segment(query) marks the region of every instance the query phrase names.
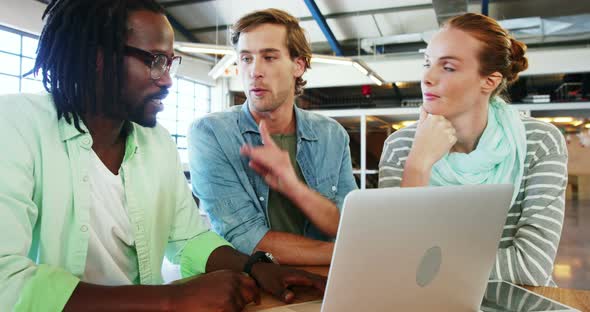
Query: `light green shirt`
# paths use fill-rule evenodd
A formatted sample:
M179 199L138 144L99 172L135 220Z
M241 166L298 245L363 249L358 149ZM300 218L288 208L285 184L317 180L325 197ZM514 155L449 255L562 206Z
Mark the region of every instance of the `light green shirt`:
M0 311L61 311L84 273L88 243L90 192L88 181L92 138L88 133L82 134L62 118L58 121L55 108L49 95L7 95L0 98ZM130 133L127 139L124 159L120 171L125 189L125 197L134 234L139 268L139 283L144 284L162 284L161 267L164 255L173 263L180 263L183 277L203 273L208 257L213 250L228 243L210 230L202 221L183 174L175 145L168 132L159 125L154 128L146 128L130 123Z

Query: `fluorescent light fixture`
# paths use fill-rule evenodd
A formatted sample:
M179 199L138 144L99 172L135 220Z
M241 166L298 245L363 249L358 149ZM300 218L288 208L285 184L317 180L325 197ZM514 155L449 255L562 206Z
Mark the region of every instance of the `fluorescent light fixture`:
M590 129L590 123L588 123L584 126L586 129Z
M379 86L380 86L384 83L383 82L379 77L377 77L375 73L370 73L368 76L373 82Z
M334 56L326 55L322 55L314 54L316 55L312 55L311 62L314 63L321 63L339 65L353 65L353 60L350 58L346 57Z
M585 122L582 120L575 120L572 124L572 126L577 127L583 124Z
M567 264L555 264L554 267L554 272L555 276L562 279L564 278L568 278L568 279L572 277L572 270L571 265Z
M401 122L401 124L404 128L405 127L409 126L417 122L416 120L407 120L409 121L405 121Z
M571 123L574 119L571 117L555 117L554 119L553 117L553 122L558 123Z
M237 60L237 56L234 54L227 54L212 68L208 74L214 79L216 79L223 74L226 69L230 66Z
M366 76L369 72L370 71L366 69L365 66L357 61L353 61L352 64L354 67L364 75Z
M174 48L182 52L187 53L191 53L214 54L218 54L222 55L235 54L235 50L229 46L225 46L208 44L185 42L175 42Z
M208 74L215 79L216 79L222 75L226 69L234 63L237 59L236 52L233 47L227 46L207 44L187 42L174 42L174 48L179 51L190 54L208 54L225 55L212 69ZM353 66L364 75L369 77L373 82L379 86L383 85L385 81L375 73L365 64L361 61L356 61L349 57L327 55L313 54L311 60L312 63L322 63L327 64Z
M541 118L536 118L537 120L549 123L550 123L554 120L552 118L544 117L539 117Z
M403 127L399 124L393 124L392 127L394 130L398 130L402 128Z

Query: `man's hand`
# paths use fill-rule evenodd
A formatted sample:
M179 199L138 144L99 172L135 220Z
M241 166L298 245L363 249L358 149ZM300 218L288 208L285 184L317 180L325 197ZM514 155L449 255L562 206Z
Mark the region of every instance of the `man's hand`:
M291 303L295 298L295 294L291 288L295 286L311 287L323 292L325 291L326 283L326 277L321 276L307 272L291 268L269 263L264 263L260 262L255 264L252 268L251 275L257 282L260 287L285 303Z
M259 123L260 134L264 145L256 147L248 145L243 145L240 150L241 154L250 158L249 166L262 177L270 188L282 194L304 213L307 219L322 232L331 238L336 236L340 213L338 209L334 203L306 185L303 181L299 180L290 159L288 152L281 150L275 143L269 133L264 120Z
M249 166L261 176L269 186L272 189L288 196L290 192L294 192L303 185L299 180L291 163L288 152L281 150L274 142L268 131L264 121L261 121L259 125L260 133L264 146L255 147L248 145L243 145L240 150L242 155L250 158Z
M243 273L227 270L221 270L205 274L174 285L171 289L170 294L170 303L173 311L242 311L246 305L252 302L260 303L260 292L254 280Z

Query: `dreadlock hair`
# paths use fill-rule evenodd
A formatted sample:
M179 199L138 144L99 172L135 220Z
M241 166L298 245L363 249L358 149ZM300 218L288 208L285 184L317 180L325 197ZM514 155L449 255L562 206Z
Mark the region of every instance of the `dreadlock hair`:
M121 87L124 82L123 73L124 48L127 37L127 19L130 13L141 10L164 14L163 8L153 0L52 0L44 12L43 17L45 24L39 40L37 55L33 71L36 75L40 70L45 89L51 94L57 110L58 121L63 116L68 123L73 123L77 130L84 133L80 126L80 119L88 112L122 115L126 113L126 108L119 105ZM97 56L102 52L103 64L100 75L97 66Z

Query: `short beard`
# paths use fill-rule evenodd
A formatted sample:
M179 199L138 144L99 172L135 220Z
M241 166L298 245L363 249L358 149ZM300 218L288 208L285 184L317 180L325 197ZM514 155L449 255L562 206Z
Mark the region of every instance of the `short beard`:
M128 120L133 122L143 127L147 127L152 128L156 126L157 122L156 118L146 118L146 109L148 105L147 101L141 105L137 107L130 109L129 113L128 114Z
M259 113L267 113L272 112L276 110L283 105L288 97L288 93L284 92L283 93L279 93L276 97L269 99L270 101L269 105L263 105L263 104L258 106L253 103L249 104L251 109L254 110Z
M143 100L142 104L136 107L128 104L128 120L134 122L143 127L147 127L152 128L157 125L157 121L156 114L152 117L147 117L146 111L148 107L150 101L154 99L162 99L168 96L169 91L166 89L161 89L161 91L157 93L151 95L147 97Z

